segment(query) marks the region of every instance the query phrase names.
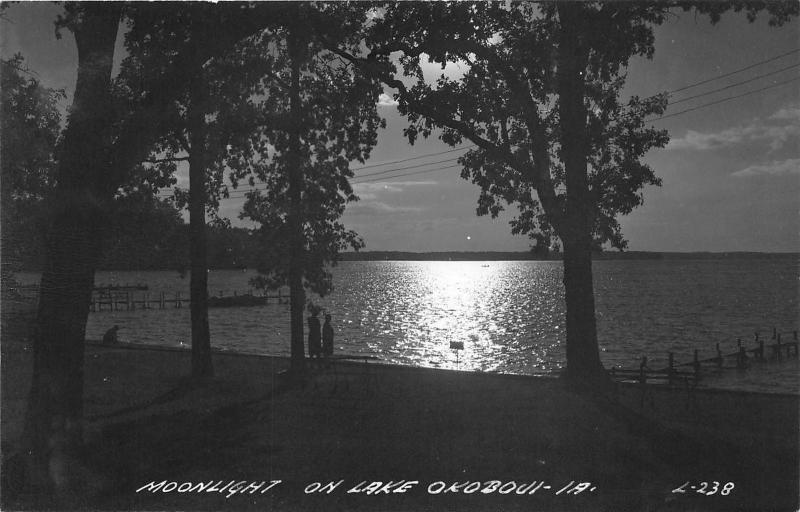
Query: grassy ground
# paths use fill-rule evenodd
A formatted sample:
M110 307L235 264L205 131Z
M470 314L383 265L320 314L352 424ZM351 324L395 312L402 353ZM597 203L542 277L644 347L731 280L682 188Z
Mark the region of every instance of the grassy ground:
M650 386L642 407L641 389L630 385L608 395L577 394L557 380L342 362L320 371L302 387L279 387L277 374L288 365L283 359L215 354L216 380L205 388L186 388L181 377L189 372L188 352L104 347L90 345L86 360L87 446L83 461L66 464L75 490L49 498L3 489L3 509L214 510L797 510L798 490L798 397L704 391L691 393ZM3 455L12 453L21 428L29 354L24 344L2 344ZM266 493L164 492L166 485L218 481L267 482L282 480ZM406 492L347 492L375 481L392 483ZM315 482L341 482L331 493L305 493ZM158 492L135 491L151 482L168 482ZM579 494L574 486L587 481ZM686 482L682 492L672 492Z

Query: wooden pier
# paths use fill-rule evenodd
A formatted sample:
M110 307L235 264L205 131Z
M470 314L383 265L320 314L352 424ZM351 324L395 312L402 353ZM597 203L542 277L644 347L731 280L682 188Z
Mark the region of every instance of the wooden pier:
M190 296L179 291L171 292L162 291L158 292L138 291L142 289L124 289L121 287L114 289L97 288L93 293L89 308L91 312L128 311L139 309L149 310L154 309L171 309L189 307L191 303ZM243 294L233 290L232 295L227 295L221 290L217 296L208 296L208 304L209 308L220 307L244 307L271 304L287 304L288 298L279 291L274 294L265 294L257 295L251 290Z
M779 332L774 327L768 344L755 332L754 337L754 347L748 348L743 345L741 338L737 338L737 351L725 354L721 351L720 344L716 343L714 356L701 359L698 348L694 350L693 361L676 363L674 352L667 352L668 364L665 368L651 369L648 365L648 358L643 356L638 369L613 367L608 372L614 382L621 383L638 383L642 385L642 406L647 393L645 384L651 383L684 387L689 393L690 400L692 392L703 378L728 370L746 371L752 364L800 358L800 346L798 342L798 331Z

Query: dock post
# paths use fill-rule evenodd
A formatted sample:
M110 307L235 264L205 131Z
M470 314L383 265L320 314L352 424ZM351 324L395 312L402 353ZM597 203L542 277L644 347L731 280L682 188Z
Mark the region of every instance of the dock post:
M668 356L668 381L670 382L672 381L675 369L674 368L674 353L669 351Z
M647 376L646 372L648 368L647 363L647 357L643 356L640 366L639 379L640 383L641 393L640 408L644 407L645 396L647 391L646 380L647 382Z
M777 336L777 331L776 327L773 327L773 330L772 339L775 340Z
M747 355L746 354L745 348L740 346L739 348L739 352L737 356L737 368L741 370L746 368Z
M740 348L742 347L742 343L741 338L737 338L737 347Z
M694 355L693 366L695 374L696 381L700 381L700 376L701 366L699 360L699 353L698 349L694 349Z
M759 359L763 361L764 359L764 344L763 340L758 340L759 343L758 354Z
M776 340L776 352L778 360L780 361L781 359L782 354L781 353L782 349L781 340L781 336L778 332Z
M722 366L723 361L723 357L720 348L719 343L716 343L716 345L717 359L716 357L717 366L721 368Z
M180 308L182 307L180 295L180 291L177 291L176 294L176 301L175 299L176 308Z

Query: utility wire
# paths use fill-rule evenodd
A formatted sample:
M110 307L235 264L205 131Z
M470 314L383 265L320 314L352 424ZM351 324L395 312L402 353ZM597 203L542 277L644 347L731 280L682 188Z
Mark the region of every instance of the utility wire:
M670 106L715 93L742 85L769 76L794 68L799 67L800 63L796 63L786 67L764 74L759 75L749 79L706 92L668 103Z
M719 76L696 82L668 92L672 94L717 80L742 72L779 59L795 53L800 52L800 48L797 48L773 57L724 74Z
M729 97L718 100L687 109L671 114L647 120L644 122L651 122L665 118L672 117L718 104L760 92L800 80L800 77L794 77L794 78L734 96ZM359 183L366 183L401 177L426 173L457 167L461 165L452 165L452 166L420 171L382 178L359 181L353 181L354 184Z
M420 155L415 157L402 159L386 162L367 165L358 168L354 168L353 171L358 171L369 168L378 167L386 165L398 163L402 163L406 162L439 155L476 147L473 143L472 145L465 146L458 148L448 150L424 155Z
M437 164L457 161L457 158L451 158L434 162L430 162L403 167L390 169L356 176L351 179L358 179L372 176L381 175L402 170L412 169ZM399 163L453 152L476 147L476 145L471 145L440 152L428 154L406 159L402 159L391 162L387 162L370 166L361 167L353 170L356 171L370 167L377 167L390 164L388 163ZM173 192L163 192L158 195L165 197L171 197ZM259 188L255 187L249 190L264 190L264 188ZM238 197L244 197L243 195ZM235 196L229 196L232 198Z
M670 114L646 120L644 122L651 122L679 115L750 95L800 80L800 77L796 77L787 80L738 95L725 98ZM453 168L462 167L458 164L449 166L432 169L426 169L413 172L381 177L372 179L362 179L366 177L383 175L403 169L391 169L353 178L351 184L369 183L409 176L430 173ZM446 163L456 159L447 159L436 163ZM230 196L230 198L238 198L245 197L246 194L238 196ZM420 165L406 167L409 168L421 167ZM254 188L250 190L262 190L264 189ZM425 165L433 165L434 163L422 164Z
M368 183L408 176L423 174L457 167L461 165L454 165L389 176L383 178L362 180L362 178L389 174L398 171L442 163L446 163L457 160L457 157L444 160L391 169L365 174L352 178L352 184ZM668 92L666 93L670 95L701 85L719 80L785 57L800 52L800 48L798 48L718 76L693 83ZM734 96L725 98L670 114L645 120L645 122L651 122L676 116L746 96L796 81L800 78L796 77L791 79ZM670 106L735 87L800 66L800 64L793 64L783 68L713 90L671 102ZM397 160L367 165L354 169L354 171L394 164L407 162L473 148L476 144L472 144L458 148ZM263 190L267 188L254 187L242 194L231 195L227 198L233 199L242 198L250 191ZM171 192L163 197L171 197Z
M462 167L460 164L456 164L448 166L412 172L408 173L404 173L397 175L359 181L354 181L351 183L355 185L357 184L368 183L390 179L434 172L449 169Z
M760 92L800 80L800 76L788 80L757 89L748 92L711 102L670 114L645 120L644 122L651 122L672 117L711 106Z
M389 169L387 170L369 173L354 177L353 179L356 179L374 176L381 175L397 171L405 170L423 167L428 165L432 165L444 163L452 162L457 160L457 158L450 158L443 160L432 162L425 163L409 166Z
M365 178L392 173L403 170L414 169L431 165L454 162L458 159L456 157L448 159L437 161L390 169L366 174L352 178L351 177L352 183L365 183L370 181L356 181ZM235 192L227 198L238 198L245 197L246 194L235 194ZM260 188L256 186L248 190L250 191L257 190L265 190L266 188ZM167 194L168 198L171 194Z

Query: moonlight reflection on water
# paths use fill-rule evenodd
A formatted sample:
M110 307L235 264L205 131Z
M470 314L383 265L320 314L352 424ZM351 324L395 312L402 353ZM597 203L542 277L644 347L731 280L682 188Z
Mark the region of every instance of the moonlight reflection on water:
M384 362L431 367L527 374L547 374L558 370L564 363L564 307L561 263L553 261L457 262L430 261L377 261L369 262L344 262L334 269L334 293L315 302L333 315L337 353L377 355ZM695 347L702 358L713 356L716 342L726 354L735 351L738 338L751 347L755 331L768 338L773 326L785 331L797 329L798 293L795 257L755 259L732 259L595 261L594 271L599 343L603 364L637 368L640 357L647 354L651 368L665 367L668 351L675 352L676 363L691 361ZM265 306L209 309L212 345L225 350L276 355L289 355L288 306L271 303ZM121 341L176 346L190 341L189 308L125 311L90 313L86 338L98 340L109 326L119 324ZM797 364L755 365L744 377L728 376L724 386L741 385L748 389L798 391ZM188 295L188 277L182 278L175 272L98 272L95 281L97 285L147 283L151 297L163 291ZM247 293L254 271L210 271L209 294ZM37 282L37 275L20 275L22 282ZM449 343L462 342L464 348L456 354Z

